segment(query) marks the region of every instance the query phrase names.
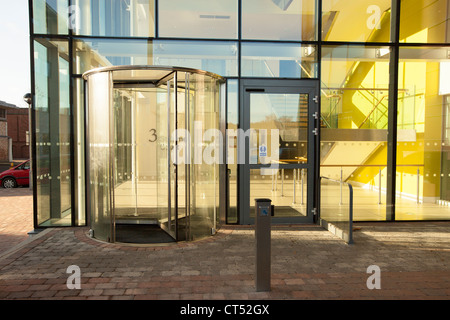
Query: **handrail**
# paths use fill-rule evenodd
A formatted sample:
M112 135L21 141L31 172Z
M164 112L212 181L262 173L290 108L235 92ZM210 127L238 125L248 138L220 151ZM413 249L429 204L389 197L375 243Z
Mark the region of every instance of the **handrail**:
M348 186L349 190L349 216L348 223L349 221L348 237L346 240L344 236L343 238L348 244L352 244L353 242L353 188L351 184L346 182L337 180L322 176L320 176L319 179L319 186L321 186L322 179L324 179L341 184L345 184ZM331 223L333 222L327 221L327 223ZM341 231L345 233L345 229ZM320 210L319 212L319 219L320 217ZM335 225L335 227L339 227L337 226ZM342 205L342 203L339 204ZM321 206L318 207L321 208Z
M388 95L384 95L377 103L369 113L364 120L360 125L358 128L359 129L361 129L363 125L367 122L370 117L375 110L378 109L379 106L384 99L388 97ZM384 112L383 115L385 114Z
M333 164L329 165L320 165L320 167L340 168L341 180L343 183L343 168L348 167L357 167L358 169L362 167L379 167L378 198L378 204L382 204L382 194L381 196L382 191L381 184L382 186L381 175L381 167L387 167L387 164L364 164L360 165L346 164L338 164L334 165ZM399 164L395 167L417 167L417 182L416 201L418 205L420 202L420 167L424 168L424 164ZM341 203L342 201L342 183L341 185Z
M320 92L327 98L336 97L338 97L338 101L335 106L334 109L335 109L337 104L338 104L341 99L341 96L339 95L327 95L325 91L325 90L329 90L328 88L324 88L323 89L321 85ZM295 60L295 61L305 73L309 78L313 78L311 74L306 70L299 60ZM326 123L326 125L330 128L331 126L326 119L322 116L321 115L322 120ZM322 81L320 81L322 86L323 85L326 87L326 84ZM330 118L331 113L331 109L329 115Z

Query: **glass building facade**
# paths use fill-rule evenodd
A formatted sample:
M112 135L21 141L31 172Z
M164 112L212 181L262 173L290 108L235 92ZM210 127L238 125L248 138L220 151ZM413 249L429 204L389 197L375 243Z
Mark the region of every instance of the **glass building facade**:
M89 224L86 188L86 125L84 73L98 67L127 66L172 66L204 70L227 78L226 107L220 111L220 122L227 126L227 158L226 172L217 183L227 187L218 197L226 224L252 224L253 202L257 197L271 198L276 206L276 222L312 222L322 207L338 208L343 200L338 186L318 184L321 176L352 184L354 191L354 221L450 220L450 4L448 0L206 0L29 0L33 107L33 155L35 227L84 226ZM247 135L245 163L239 163L238 130L255 130L257 136ZM269 168L261 145L280 158L277 169ZM263 130L277 129L280 135L262 135ZM324 194L330 203L320 203Z

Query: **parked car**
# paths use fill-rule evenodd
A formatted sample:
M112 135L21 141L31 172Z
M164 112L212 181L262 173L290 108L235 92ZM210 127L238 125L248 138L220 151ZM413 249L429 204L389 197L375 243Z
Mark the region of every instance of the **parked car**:
M28 186L29 184L30 161L28 160L19 165L3 172L0 175L0 185L4 188L15 188L19 186Z

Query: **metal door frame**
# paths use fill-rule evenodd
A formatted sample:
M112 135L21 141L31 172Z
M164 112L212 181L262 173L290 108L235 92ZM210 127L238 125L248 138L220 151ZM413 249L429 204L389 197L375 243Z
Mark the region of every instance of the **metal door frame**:
M284 164L280 166L285 169L302 168L307 170L307 213L306 217L291 217L277 218L276 215L272 218L272 223L277 224L312 223L316 221L318 192L319 170L319 158L318 154L319 146L320 119L319 104L319 81L312 79L241 79L239 88L240 92L239 100L240 104L239 113L239 128L244 130L245 133L250 127L250 93L255 92L297 94L308 94L308 160L306 164ZM240 224L254 224L254 218L250 218L250 169L257 169L266 166L259 164L249 164L249 139L245 140L245 164L238 164L238 198L239 218Z

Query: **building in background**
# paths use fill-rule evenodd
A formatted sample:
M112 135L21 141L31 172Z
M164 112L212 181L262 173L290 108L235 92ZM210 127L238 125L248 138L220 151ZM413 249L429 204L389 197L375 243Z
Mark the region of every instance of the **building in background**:
M29 159L29 147L27 137L29 129L28 124L29 113L28 109L20 108L15 105L0 101L0 161L4 161L11 162L15 160L20 160Z
M332 220L347 219L348 205L347 183L354 187L353 221L450 220L450 142L449 138L450 68L450 5L448 0L368 0L356 1L334 0L171 0L132 0L110 1L78 0L30 0L30 17L33 111L35 227L58 226L81 226L89 224L88 196L85 186L91 184L86 167L92 159L86 154L85 135L86 126L84 73L99 67L128 66L171 66L201 69L227 78L226 103L219 112L221 121L228 129L226 175L220 175L220 183L228 187L219 195L224 223L245 224L254 223L254 198L271 198L277 209L273 223L314 223L318 216ZM233 129L254 130L240 149ZM269 167L268 156L279 155L276 169ZM280 136L262 134L264 130L276 129ZM239 156L244 156L246 163L238 163ZM137 173L131 165L129 177ZM199 202L206 195L198 191Z
M12 140L12 154L14 160L25 160L30 158L30 150L28 137L29 127L29 112L28 108L15 108L8 111L7 119L8 129L8 135Z
M12 143L10 138L8 135L7 112L12 108L16 108L16 106L7 103L0 100L0 161L12 161Z

